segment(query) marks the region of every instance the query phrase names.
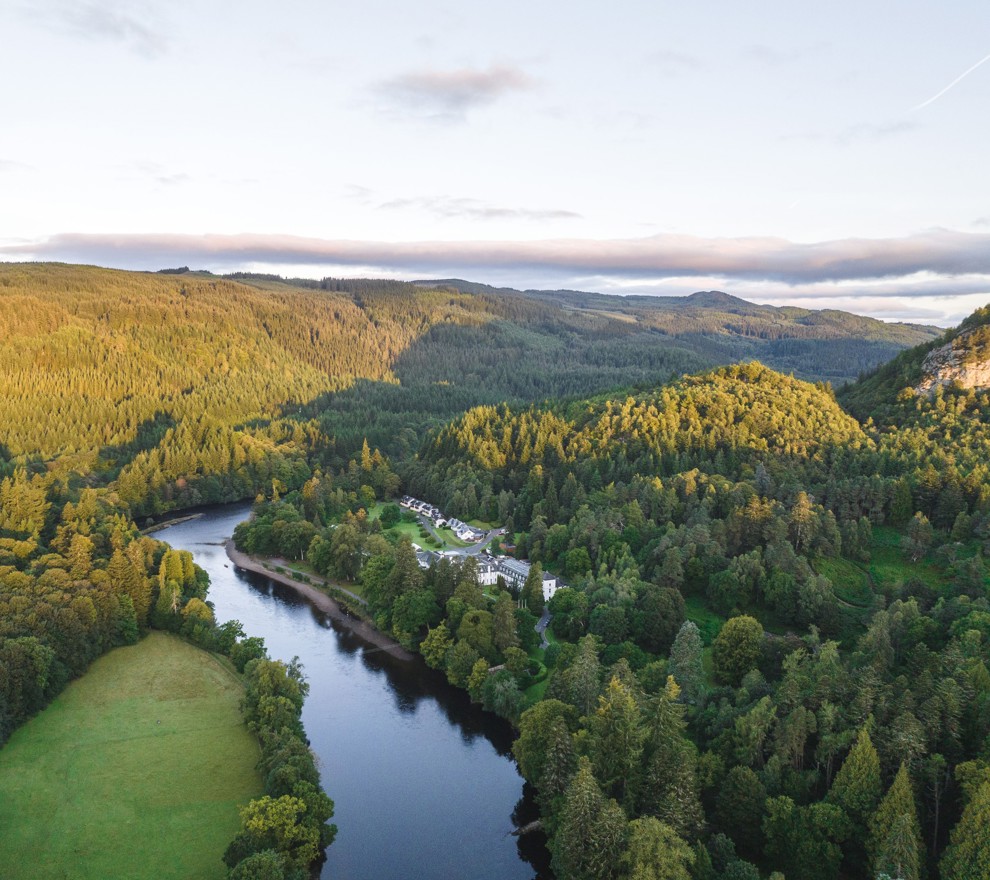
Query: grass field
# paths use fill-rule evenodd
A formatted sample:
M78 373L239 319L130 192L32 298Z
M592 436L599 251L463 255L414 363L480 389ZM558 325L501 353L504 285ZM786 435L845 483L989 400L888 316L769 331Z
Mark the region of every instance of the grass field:
M421 533L422 527L418 521L413 523L401 522L388 531L391 533L407 537L414 543L422 547L432 548L429 537L424 537Z
M947 584L947 578L942 570L924 559L912 563L900 548L901 534L892 528L884 526L876 526L873 531L873 544L871 550L870 574L878 588L885 592L892 592L912 578L923 581L936 591L940 591Z
M236 676L212 656L174 637L154 632L135 646L120 648L98 660L47 709L16 731L0 755L0 876L5 880L61 878L100 880L134 878L218 880L226 875L220 856L239 828L238 807L262 792L262 782L255 768L259 754L257 742L244 726L237 706L244 692Z
M835 595L844 603L861 608L872 608L873 592L870 587L869 577L862 567L854 562L840 557L824 557L815 561L814 566L817 573L827 577L833 585Z

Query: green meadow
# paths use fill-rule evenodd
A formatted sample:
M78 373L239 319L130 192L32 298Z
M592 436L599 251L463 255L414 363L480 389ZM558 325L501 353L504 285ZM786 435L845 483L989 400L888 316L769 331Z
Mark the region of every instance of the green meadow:
M258 744L242 722L238 705L244 690L235 674L215 657L172 636L153 632L135 646L119 648L96 661L82 678L72 683L47 709L17 730L0 754L0 876L6 880L58 878L97 880L136 878L218 880L226 875L220 856L239 828L238 808L262 792L262 782L255 766L259 756Z

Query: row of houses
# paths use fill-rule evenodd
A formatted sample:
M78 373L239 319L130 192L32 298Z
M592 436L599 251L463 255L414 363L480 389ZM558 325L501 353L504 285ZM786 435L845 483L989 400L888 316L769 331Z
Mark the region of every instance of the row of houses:
M433 522L435 528L449 527L459 540L467 542L479 541L484 537L485 533L455 518L446 518L440 509L436 506L407 495L400 500L400 505L414 512L425 516Z

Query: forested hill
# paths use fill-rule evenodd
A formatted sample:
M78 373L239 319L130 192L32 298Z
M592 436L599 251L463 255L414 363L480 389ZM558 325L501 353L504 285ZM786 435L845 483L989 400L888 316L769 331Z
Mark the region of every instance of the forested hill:
M568 290L533 290L519 291L452 279L417 282L482 295L519 296L554 306L567 313L605 316L613 320L623 320L635 327L660 333L678 344L690 347L714 364L759 360L772 368L810 380L827 380L838 385L891 359L902 349L931 341L941 333L938 327L888 322L836 310L816 310L755 304L720 291L701 291L685 297L619 296Z
M668 876L762 878L781 872L790 880L863 880L886 877L968 880L986 877L990 846L983 826L990 799L990 580L984 558L990 550L989 410L986 391L948 388L895 401L915 416L907 426L861 424L841 409L830 391L751 364L725 367L632 396L604 396L557 406L476 408L432 438L406 473L410 491L459 516L505 521L517 553L567 579L549 601L554 641L545 653L548 683L502 710L519 714L520 737L513 748L523 773L536 789L558 877L614 878L601 864L673 864ZM430 624L422 649L454 679L473 632L456 624L459 605L447 603L448 620ZM448 654L430 654L441 637Z
M534 408L516 414L506 407L474 409L439 433L424 451L421 462L440 469L429 487L431 497L437 492L449 495L479 479L496 492L504 488L521 489L535 464L549 471L594 468L599 472L593 481L603 485L638 473L663 475L686 470L717 457L708 470L731 478L763 461L794 460L804 469L825 455L837 455L873 445L858 423L843 411L828 390L778 374L756 363L722 368L709 375L691 376L643 395L616 400L607 398L577 402L562 407ZM465 462L473 468L471 481L464 485L447 471Z
M972 313L957 327L946 331L943 335L905 351L848 387L842 389L840 396L843 402L861 418L872 417L876 420L884 420L903 414L904 404L910 405L920 396L932 397L937 388L978 391L990 388L990 304Z
M274 276L240 275L223 278L184 270L150 274L56 264L5 264L0 271L0 471L56 460L91 484L112 484L135 515L252 496L273 482L297 487L314 464L338 466L367 441L400 458L417 450L425 432L479 404L518 404L661 384L676 376L759 353L771 365L817 378L836 378L875 364L928 331L818 313L794 315L714 294L699 294L680 305L675 327L657 300L635 301L585 294L535 295L374 280L285 281Z

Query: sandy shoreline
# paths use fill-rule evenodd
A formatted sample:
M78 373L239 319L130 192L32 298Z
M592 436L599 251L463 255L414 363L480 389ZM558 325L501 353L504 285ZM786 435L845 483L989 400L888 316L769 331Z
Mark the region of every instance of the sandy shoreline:
M362 638L402 660L412 660L415 655L405 649L394 640L377 629L369 623L349 614L332 598L310 585L297 580L286 574L270 571L258 560L236 549L231 538L225 545L226 553L235 566L264 576L292 589L323 611Z

